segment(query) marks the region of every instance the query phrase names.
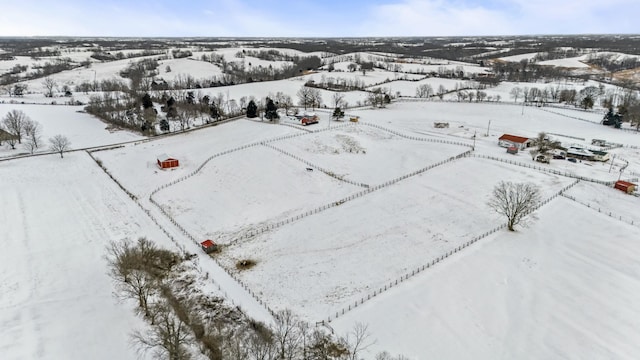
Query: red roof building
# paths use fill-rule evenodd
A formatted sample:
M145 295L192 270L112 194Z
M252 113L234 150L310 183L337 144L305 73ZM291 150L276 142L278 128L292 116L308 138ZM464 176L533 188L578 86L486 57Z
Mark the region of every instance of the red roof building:
M164 154L157 156L157 163L159 167L163 169L177 167L179 166L179 162L177 159L171 158L165 154Z
M636 184L635 184L625 181L620 180L615 183L614 188L618 189L625 192L629 194L630 193L634 192L636 188Z
M521 150L531 146L531 138L522 137L508 134L503 134L499 139L499 146L508 148L514 146Z
M217 250L217 244L216 244L211 240L208 239L202 242L201 243L201 247L205 252L209 253Z

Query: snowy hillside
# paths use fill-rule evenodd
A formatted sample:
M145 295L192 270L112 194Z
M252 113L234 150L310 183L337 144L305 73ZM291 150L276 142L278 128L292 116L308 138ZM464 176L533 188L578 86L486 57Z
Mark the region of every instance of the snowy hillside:
M596 80L558 79L488 85L473 76L490 70L477 64L419 56L402 56L382 51L311 52L267 46L253 48L249 39L217 48L176 43L161 54L150 80L178 81L187 77L212 80L191 88L142 90L61 92L61 86L110 80L131 84L120 72L143 57L109 61L90 58L90 65L49 75L59 84L53 97L47 97L42 77L26 81L26 94L16 95L8 85L0 96L0 118L17 109L41 125L43 145L31 157L23 143L12 150L4 138L0 148L0 237L4 246L0 254L0 359L136 359L138 348L131 346L130 333L151 326L134 312L135 304L116 300L105 257L108 242L145 237L163 248L181 250L202 278L184 286L217 296L239 313L270 325L276 311L287 309L314 328L342 337L358 323L366 324L374 344L359 356L368 360L385 351L412 359L637 359L640 352L640 265L636 255L640 250L640 198L612 188L618 178L637 182L640 175L640 134L625 123L622 130L602 125L604 100L636 93ZM606 150L612 158L605 162L553 159L547 164L534 161L527 148L513 155L497 144L504 133L533 139L542 132L565 147ZM543 204L512 232L505 229L505 220L487 204L495 185L503 181L537 185ZM513 97L515 90L594 90L594 109L584 110L558 101L536 102ZM137 123L124 130L88 114L76 101L87 102L91 96L106 97L92 102L124 106L120 111L152 128L142 136ZM280 101L291 97L289 112L315 112L319 123L303 126L294 116L271 121L259 115L248 119L250 99L261 109L277 94ZM293 76L272 80L232 78L229 68L291 70L295 57L318 56L323 64L311 69L294 69ZM63 155L49 154L48 138L65 134L74 150ZM10 72L18 63L38 67L42 58L22 56L0 62L0 73ZM357 58L386 65L363 72L350 65ZM372 106L369 99L376 88L391 96L380 108ZM68 53L76 66L94 52L76 48ZM577 67L585 57L548 61L550 65ZM320 99L308 107L301 89L317 89ZM164 155L179 160L179 167L160 168L157 161ZM416 89L425 84L441 94L418 99ZM217 242L217 251L207 254L200 245L206 239ZM169 117L170 98L180 103L181 112ZM510 62L534 58L533 53L502 58ZM196 344L188 348L196 360L205 358ZM341 120L331 116L337 104L346 112ZM487 95L484 101L459 95L463 92ZM172 121L171 133L158 127L162 120ZM122 50L126 57L146 50L136 48ZM608 147L597 147L591 140L604 139ZM272 61L255 51L271 51ZM174 50L193 52L181 58ZM186 116L185 132L177 130ZM91 153L82 148L105 147Z

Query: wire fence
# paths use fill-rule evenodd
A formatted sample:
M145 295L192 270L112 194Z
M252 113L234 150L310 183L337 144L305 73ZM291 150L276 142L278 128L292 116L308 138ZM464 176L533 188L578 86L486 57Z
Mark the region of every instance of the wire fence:
M576 179L608 186L613 186L617 180L606 181L587 177L574 174L569 172L546 168L542 166L529 163L524 163L512 160L487 155L479 154L473 154L469 155L474 157L487 159L519 166L529 168L540 171L544 172L563 176ZM637 179L629 179L626 181L637 181Z
M345 314L381 294L401 284L411 278L431 268L451 256L461 251L479 241L507 227L507 224L502 224L478 235L459 245L447 251L443 254L433 259L428 263L421 265L393 280L381 286L372 292L368 294L340 309L334 312L326 318L326 322L328 323ZM580 182L580 180L577 180L572 183L564 187L548 198L544 200L534 209L530 213L535 211L560 196ZM325 321L324 319L320 321Z
M605 209L603 210L600 206L593 205L587 202L578 200L576 197L566 194L562 194L562 196L575 202L585 206L593 210L606 215L617 220L636 226L640 227L640 223L634 220L635 219L630 219L614 213Z

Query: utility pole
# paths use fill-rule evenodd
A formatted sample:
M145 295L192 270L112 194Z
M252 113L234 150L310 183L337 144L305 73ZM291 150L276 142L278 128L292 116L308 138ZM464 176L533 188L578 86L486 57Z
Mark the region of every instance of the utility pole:
M610 167L609 172L610 173L612 169L615 159L615 154L613 154Z
M486 136L488 137L489 136L489 132L491 121L492 120L489 120L488 125Z

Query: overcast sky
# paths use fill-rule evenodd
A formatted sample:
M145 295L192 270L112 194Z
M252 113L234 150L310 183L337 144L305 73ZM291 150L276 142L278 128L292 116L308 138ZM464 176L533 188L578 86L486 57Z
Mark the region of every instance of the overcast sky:
M0 0L0 36L136 36L271 37L310 37L419 36L565 34L640 34L640 0L296 0L170 0L102 0Z

